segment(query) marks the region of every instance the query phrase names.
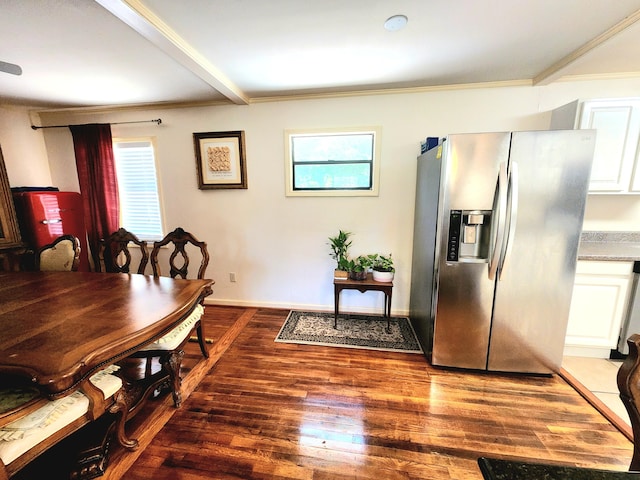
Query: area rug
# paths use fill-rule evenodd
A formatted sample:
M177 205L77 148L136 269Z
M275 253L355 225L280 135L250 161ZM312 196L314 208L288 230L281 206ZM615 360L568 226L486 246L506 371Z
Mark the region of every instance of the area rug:
M291 311L276 338L276 342L342 347L413 353L423 353L408 317L390 317L390 331L387 333L387 321L385 317L379 316L355 314L342 314L338 316L337 328L334 328L334 314L327 312L315 312Z

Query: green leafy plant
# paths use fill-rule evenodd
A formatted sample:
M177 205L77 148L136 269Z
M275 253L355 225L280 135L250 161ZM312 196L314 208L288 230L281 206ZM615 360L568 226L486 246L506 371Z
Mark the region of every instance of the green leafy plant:
M384 272L395 272L394 264L391 253L387 256L378 254L369 255L372 263L370 267L374 270Z
M336 262L338 270L348 271L348 251L352 243L349 239L352 233L340 230L337 236L328 238L331 251L330 255Z
M370 257L362 255L348 261L347 264L348 268L347 271L352 272L365 272L372 267L372 261Z
M362 255L348 261L348 267L349 277L354 280L363 280L367 278L367 273L372 264L369 256Z

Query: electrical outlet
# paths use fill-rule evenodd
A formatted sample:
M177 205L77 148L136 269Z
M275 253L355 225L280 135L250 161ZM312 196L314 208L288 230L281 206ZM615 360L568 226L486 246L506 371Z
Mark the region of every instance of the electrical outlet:
M229 274L229 278L230 282L236 282L236 273L234 272L230 272Z

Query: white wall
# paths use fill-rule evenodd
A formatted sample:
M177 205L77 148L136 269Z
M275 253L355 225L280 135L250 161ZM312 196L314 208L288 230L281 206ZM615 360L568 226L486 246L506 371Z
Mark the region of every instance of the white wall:
M2 105L0 109L0 144L3 154L11 187L26 186L48 186L52 184L47 153L43 137L42 130L31 130L31 121L28 108L18 107Z
M392 308L397 315L408 312L416 157L424 137L466 132L547 129L552 109L577 98L635 96L640 89L640 78L562 83L544 87L507 87L257 103L247 106L217 106L102 113L43 112L40 117L48 124L131 121L162 118L162 124L113 125L114 137L156 136L166 228L181 226L208 243L212 260L207 274L217 282L211 300L218 303L331 310L333 306L332 264L326 239L341 229L354 232L352 254L376 252L393 253L397 269ZM285 198L283 130L295 128L355 126L359 125L380 125L382 129L381 186L378 198ZM246 135L248 190L198 190L193 145L193 132L244 130ZM590 198L585 229L639 230L639 198ZM44 132L53 183L63 189L78 190L69 129L51 129ZM340 306L355 311L382 311L382 293L345 291ZM617 205L625 208L613 218L610 211ZM229 282L229 272L236 272L237 283ZM7 161L14 171L13 158Z

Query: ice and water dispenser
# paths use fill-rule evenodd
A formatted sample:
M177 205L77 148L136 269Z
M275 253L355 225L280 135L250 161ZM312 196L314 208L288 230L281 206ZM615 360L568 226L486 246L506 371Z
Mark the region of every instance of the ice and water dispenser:
M489 210L451 210L448 243L447 262L487 262L489 253L491 222L491 216L492 212Z

